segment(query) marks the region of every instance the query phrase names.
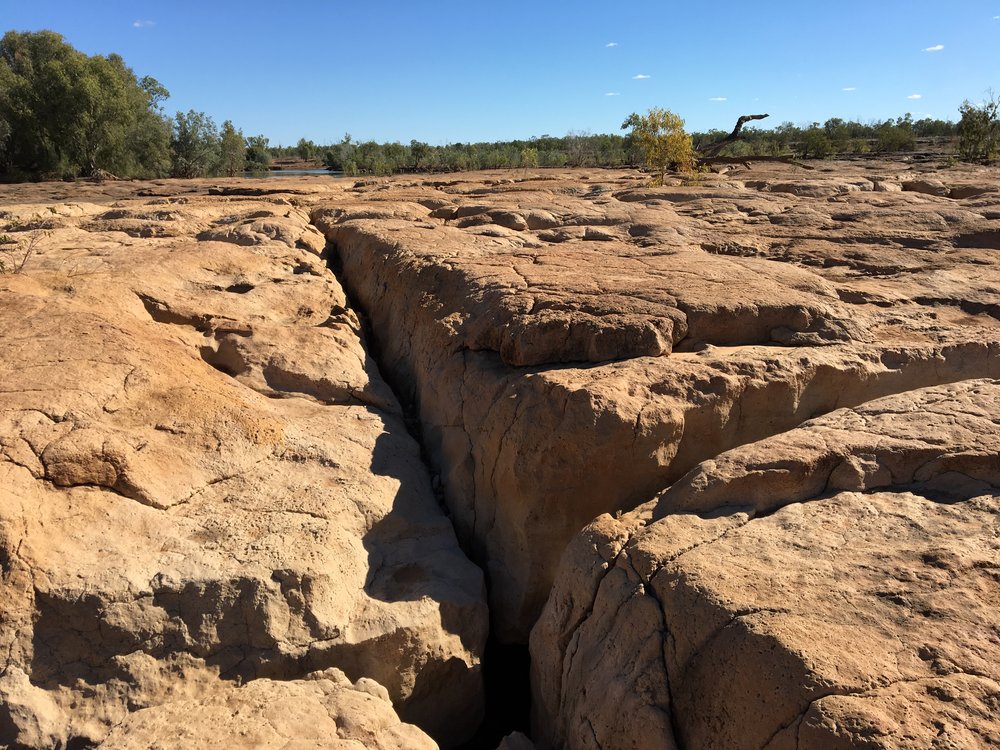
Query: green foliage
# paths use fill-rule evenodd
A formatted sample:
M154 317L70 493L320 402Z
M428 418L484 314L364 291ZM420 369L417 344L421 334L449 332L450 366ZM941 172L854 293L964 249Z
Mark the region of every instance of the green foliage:
M95 175L106 172L124 176L157 175L164 173L168 163L168 127L158 106L168 93L154 78L138 80L119 55L87 56L67 44L60 35L50 31L22 32L10 31L0 41L0 171L9 177L45 175Z
M671 111L661 108L652 108L644 115L633 113L623 122L622 129L631 129L630 136L643 155L647 167L654 171L654 184L662 184L667 168L673 168L686 173L693 171L694 165L694 155L692 138L684 130L684 120Z
M887 120L877 127L875 149L879 153L889 153L915 150L916 139L913 129L912 116L908 113L894 121Z
M317 152L317 145L310 140L302 138L298 142L296 146L296 153L300 159L308 161L315 159Z
M992 96L978 107L966 100L960 107L961 118L958 128L960 137L959 152L964 160L976 162L986 162L996 158L1000 152L1000 103Z
M242 132L236 129L230 120L224 122L220 137L220 154L219 171L226 176L233 177L245 171L247 146Z
M526 147L521 150L520 157L520 166L523 168L537 168L539 165L539 156L537 148L530 147Z
M812 158L821 159L826 158L834 153L834 146L824 129L819 127L817 123L803 132L799 141L798 152L803 158Z
M176 177L189 178L211 175L220 162L221 152L221 140L217 129L212 118L203 113L191 110L186 114L178 112L175 116L173 126L173 136L171 142L172 155L171 174Z
M245 164L245 170L252 172L267 172L270 168L272 159L268 147L268 138L262 135L251 136L246 139Z

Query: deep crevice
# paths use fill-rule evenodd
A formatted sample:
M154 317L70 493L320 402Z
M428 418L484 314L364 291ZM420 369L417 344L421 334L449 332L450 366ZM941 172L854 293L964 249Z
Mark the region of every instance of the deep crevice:
M527 644L504 644L496 636L491 617L491 631L483 656L483 670L485 701L484 718L478 730L470 739L458 746L455 750L494 750L506 735L516 731L530 736L530 714L531 702L529 650ZM348 308L354 311L359 320L362 346L377 365L379 374L393 392L402 407L403 419L407 431L420 448L421 459L431 478L431 486L441 512L450 519L451 514L445 500L443 483L428 453L423 439L417 394L400 382L400 376L390 367L384 365L384 352L367 311L358 303L356 294L348 280L344 277L342 264L336 245L329 241L322 256L344 291ZM462 537L456 532L456 536L467 558L475 564L475 559L462 543ZM490 588L488 571L483 570L486 584Z

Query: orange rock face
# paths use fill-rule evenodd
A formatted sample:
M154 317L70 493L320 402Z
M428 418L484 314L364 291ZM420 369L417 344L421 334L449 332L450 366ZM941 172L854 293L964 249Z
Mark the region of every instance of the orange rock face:
M473 733L483 710L481 661L488 619L500 641L531 644L534 740L539 747L838 748L972 747L998 743L998 436L995 418L1000 390L1000 174L995 169L861 161L737 169L653 188L635 171L549 170L351 181L327 178L3 187L8 259L32 246L22 272L0 274L0 654L0 742L41 748L67 742L148 747L189 715L192 746L224 743L244 729L262 742L314 744L319 727L335 726L339 741L385 748L458 743Z
M3 569L0 743L42 747L83 740L97 744L130 713L145 708L108 745L148 747L136 733L188 712L184 702L207 700L206 721L221 710L305 691L333 717L342 692L281 685L330 668L384 686L378 712L402 716L450 744L472 733L482 712L481 656L488 626L481 572L466 559L435 499L417 444L407 433L398 403L362 344L357 317L318 253L326 244L301 210L280 199L208 197L203 184L185 196L123 196L113 203L7 204L26 226L38 215L56 217L51 228L18 233L41 239L22 273L0 275L0 555ZM166 228L161 233L139 230L118 215ZM205 747L228 736L221 725L200 740ZM371 747L415 746L381 739ZM351 722L364 725L364 712L355 706Z

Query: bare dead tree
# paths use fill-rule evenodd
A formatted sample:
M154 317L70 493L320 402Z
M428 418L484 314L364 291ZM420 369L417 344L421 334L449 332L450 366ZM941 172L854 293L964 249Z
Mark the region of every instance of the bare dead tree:
M808 170L812 170L815 168L796 159L792 156L754 155L756 156L724 157L717 156L697 159L698 165L710 166L715 165L738 164L750 168L753 162L769 162L784 163L799 167Z
M788 156L762 156L724 157L718 155L728 144L745 139L742 130L746 123L767 118L769 114L747 114L739 117L731 133L725 137L712 143L703 145L695 149L698 155L697 162L699 166L707 166L719 164L741 164L749 168L752 162L776 162L789 164L809 170L814 168Z
M765 119L770 114L755 114L751 115L743 115L739 117L733 131L727 136L713 143L700 146L696 150L702 157L707 158L715 156L728 144L743 139L742 130L744 125L748 122Z

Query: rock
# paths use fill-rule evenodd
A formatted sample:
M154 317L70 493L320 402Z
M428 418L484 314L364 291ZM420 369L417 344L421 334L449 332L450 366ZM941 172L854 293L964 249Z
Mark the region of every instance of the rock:
M986 184L971 184L959 185L951 187L948 194L949 197L956 200L964 200L974 198L979 198L997 192L1000 188L994 183L988 183Z
M620 518L599 518L569 546L544 614L531 635L535 731L545 747L638 746L724 748L791 747L924 747L942 739L954 746L988 745L1000 738L1000 724L992 707L1000 697L1000 648L982 629L997 616L996 579L1000 558L994 531L1000 518L1000 468L995 459L1000 432L992 417L1000 403L1000 382L978 380L914 391L828 414L784 434L730 451L700 465L653 501Z
M650 188L636 170L453 175L440 179L386 178L358 183L304 178L274 186L239 180L209 198L205 181L0 186L6 210L40 246L21 274L0 278L0 600L4 744L12 734L36 745L99 745L120 721L194 704L215 706L223 728L238 709L291 693L318 726L328 719L326 698L297 684L318 670L341 669L354 688L448 744L471 733L480 711L479 660L485 628L481 577L458 552L439 498L467 551L488 573L494 632L501 641L524 642L546 603L564 549L569 564L537 629L537 740L669 747L675 733L687 747L746 742L784 747L803 737L855 746L938 731L954 747L993 742L995 638L968 623L995 621L991 502L996 451L989 378L1000 378L1000 280L995 251L1000 202L996 169L957 165L946 173L950 200L874 188L923 178L911 162L828 162L813 173L774 163ZM947 574L952 600L934 588Z
M949 189L942 181L935 179L921 179L917 180L910 180L902 182L902 191L913 192L927 195L943 197L949 197L950 193Z
M287 687L313 672L338 667L372 698L371 732L387 734L369 747L407 746L414 729L398 729L387 696L401 716L450 745L472 735L482 714L481 656L488 627L481 572L464 557L436 501L419 448L407 432L398 403L362 344L359 322L342 289L315 254L326 243L298 209L274 218L273 204L243 199L236 214L226 198L207 198L201 189L161 219L189 233L206 224L256 233L262 221L282 228L273 239L264 231L247 245L181 236L134 240L119 232L94 229L91 209L43 237L24 274L0 276L0 643L1 743L34 748L99 743L128 716L157 743L170 723L205 703L198 734L223 737L238 725L211 717L252 714L271 696L308 703L317 723L336 701L313 688ZM122 216L153 214L113 185ZM127 741L122 727L110 746Z
M499 211L491 211L489 215L493 223L505 228L511 229L517 231L523 231L529 228L528 224L524 217L517 212L503 210Z
M436 750L437 744L415 726L400 722L387 698L365 685L352 685L342 671L330 669L300 680L280 681L258 679L241 686L231 683L214 684L209 691L130 713L98 747L102 750L130 750L134 748L162 748L182 746L186 748L252 747L339 748L369 748L373 750Z
M514 732L504 737L495 750L535 750L535 745L527 736L520 732Z
M539 209L534 209L524 212L524 218L528 229L533 230L541 230L554 228L560 225L559 220L554 217L550 212Z
M920 387L970 378L998 376L1000 277L990 251L994 201L946 206L910 193L875 193L870 166L833 165L831 175L814 176L771 164L739 184L706 175L701 185L642 188L613 172L586 183L575 172L495 187L469 179L435 188L452 197L457 212L477 222L497 210L547 212L562 225L514 234L454 223L429 231L407 221L328 222L320 201L311 216L336 249L351 295L369 315L384 367L419 413L425 450L442 478L447 503L463 543L489 572L491 605L501 639L523 642L544 603L560 552L575 531L601 513L632 509L707 457L790 428L833 409ZM884 170L883 180L903 182L905 166ZM397 189L391 185L377 200L393 205ZM588 230L615 238L601 242L584 241ZM399 199L413 200L409 188L399 187ZM799 195L783 191L793 182Z

